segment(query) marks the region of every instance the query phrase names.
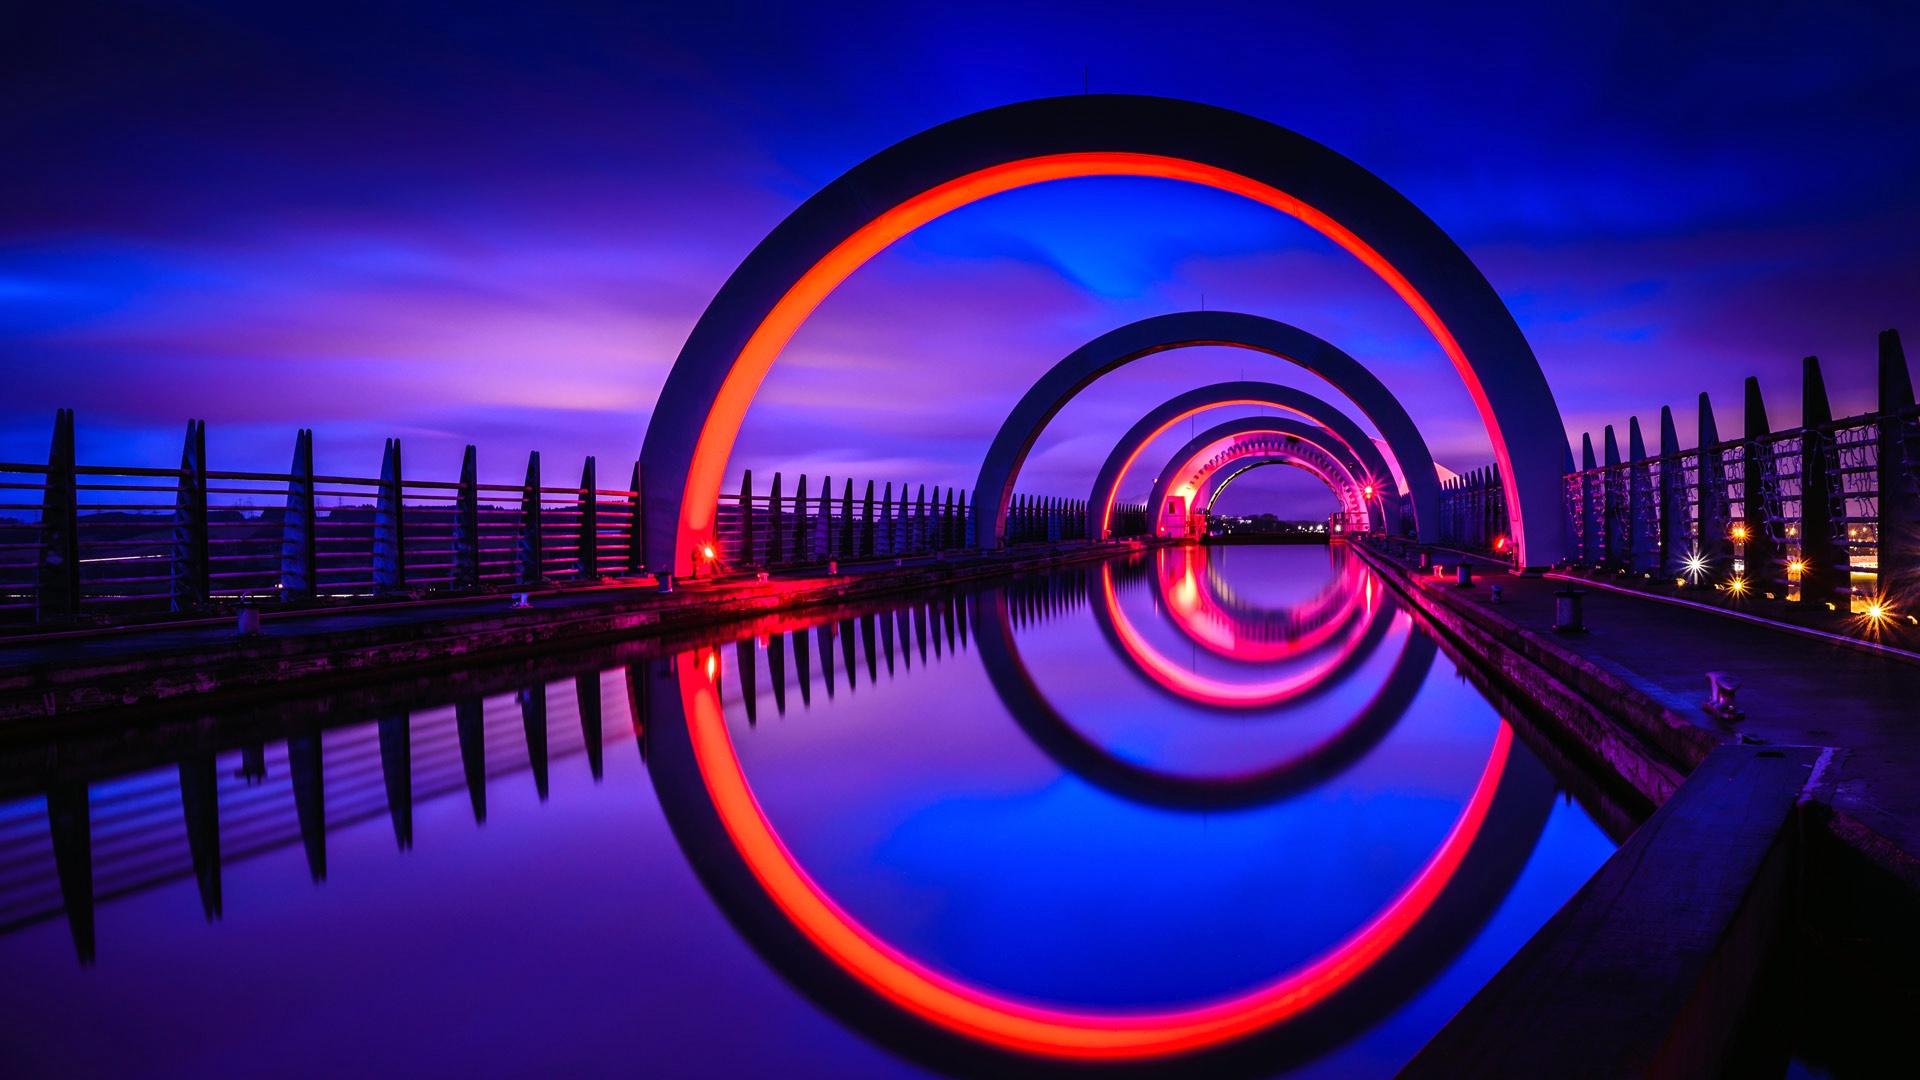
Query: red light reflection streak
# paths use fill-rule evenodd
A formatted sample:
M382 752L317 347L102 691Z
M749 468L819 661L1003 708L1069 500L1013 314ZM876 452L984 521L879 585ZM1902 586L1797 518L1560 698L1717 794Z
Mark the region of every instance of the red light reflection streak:
M1109 564L1102 567L1103 598L1122 647L1148 677L1181 697L1201 703L1231 708L1251 708L1278 704L1309 690L1339 666L1365 635L1367 620L1352 620L1338 651L1327 660L1295 675L1263 683L1239 684L1210 678L1178 665L1157 653L1132 625L1120 607Z
M789 919L835 963L896 1006L961 1035L1016 1051L1062 1057L1111 1060L1160 1056L1205 1048L1263 1029L1311 1007L1350 981L1391 948L1435 901L1470 849L1490 808L1511 749L1511 729L1502 721L1487 763L1459 820L1415 879L1365 926L1305 967L1246 995L1182 1011L1114 1014L1076 1013L1005 999L933 971L880 940L832 901L798 864L773 829L747 783L727 730L717 683L706 679L696 654L689 651L675 661L695 759L718 816L752 874Z
M1179 180L1241 195L1300 220L1354 255L1400 296L1434 337L1461 376L1486 425L1502 475L1514 475L1499 428L1477 374L1449 328L1407 277L1359 236L1317 208L1281 190L1220 167L1160 155L1118 152L1083 152L1041 156L998 164L943 183L885 210L821 257L772 306L735 358L704 421L683 489L679 528L681 550L708 537L732 444L762 380L788 341L821 302L851 274L894 241L946 213L992 195L1044 182L1098 176L1138 176Z

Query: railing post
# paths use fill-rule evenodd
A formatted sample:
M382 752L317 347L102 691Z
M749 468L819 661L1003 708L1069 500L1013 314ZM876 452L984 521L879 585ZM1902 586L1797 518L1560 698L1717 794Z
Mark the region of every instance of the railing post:
M1744 574L1754 595L1771 592L1785 596L1785 574L1773 528L1772 514L1769 505L1767 476L1773 466L1771 437L1772 433L1756 377L1747 377L1745 384L1745 433L1742 476L1744 544Z
M596 458L590 455L585 459L581 481L581 493L578 512L579 526L577 550L579 577L590 580L599 578L598 551L598 499Z
M1634 573L1649 573L1659 566L1660 523L1658 517L1659 508L1653 497L1651 477L1643 434L1637 416L1629 419L1629 521L1628 554L1629 570Z
M1703 573L1708 581L1725 576L1729 572L1732 555L1726 473L1720 447L1715 416L1707 393L1702 392L1699 399L1698 440L1699 456L1695 542L1700 559L1704 562Z
M923 483L918 489L910 541L912 550L917 553L925 549L926 503L926 488Z
M543 521L540 457L539 451L531 451L524 481L517 552L517 581L523 584L538 583L544 576Z
M855 555L855 531L853 511L853 483L850 477L845 480L842 502L841 529L839 540L839 559L849 560Z
M464 451L455 508L455 518L452 539L452 569L450 586L455 589L473 589L480 585L477 468L477 448L469 443Z
M1661 413L1660 451L1660 517L1661 521L1660 564L1662 575L1677 577L1683 573L1689 546L1688 524L1686 513L1685 471L1671 406L1663 406Z
M631 497L627 549L628 553L626 573L630 576L640 576L645 573L644 560L644 533L641 494L641 479L639 463L636 459L631 476L628 490L632 492Z
M1625 567L1627 559L1627 516L1625 512L1628 506L1618 442L1613 425L1607 425L1604 430L1604 553L1603 562L1609 569Z
M403 482L399 438L389 438L386 443L377 495L373 550L373 573L375 592L392 593L404 591L406 587L402 486Z
M794 500L794 523L792 537L791 562L800 563L808 562L811 555L811 538L807 507L807 477L802 473L796 486Z
M1878 565L1876 591L1880 597L1900 597L1920 583L1920 539L1914 532L1920 521L1920 446L1913 441L1915 395L1908 366L1897 330L1886 330L1878 336L1878 439L1876 552Z
M770 489L767 564L770 568L784 562L784 544L782 499L781 490L782 478L780 472L775 472Z
M81 588L77 512L78 503L73 410L58 409L50 448L40 521L36 584L36 620L41 621L80 613Z
M759 565L755 550L755 530L752 477L750 468L743 470L739 502L741 518L740 534L741 538L741 547L738 562L743 566Z
M870 479L866 484L864 496L862 516L862 533L861 556L872 559L876 553L874 482Z
M171 568L170 609L177 612L205 603L209 597L208 534L204 421L189 420L187 428L176 492Z
M1580 561L1587 566L1597 566L1601 560L1601 546L1603 506L1595 503L1604 503L1604 487L1599 488L1600 499L1596 500L1596 461L1590 432L1582 434L1581 509L1582 530L1580 540Z
M313 600L318 590L316 537L317 519L311 429L301 429L297 434L288 487L285 513L282 520L280 587L282 601Z
M811 550L817 554L817 561L824 562L833 557L832 540L832 484L830 475L824 478L820 490L816 527Z
M1825 429L1833 419L1828 395L1817 356L1803 358L1802 430L1799 442L1800 476L1800 510L1797 534L1797 553L1799 564L1799 601L1810 604L1840 604L1850 586L1850 568L1834 533L1835 521L1845 516L1844 500L1837 500L1832 477L1827 467L1826 443L1831 436Z

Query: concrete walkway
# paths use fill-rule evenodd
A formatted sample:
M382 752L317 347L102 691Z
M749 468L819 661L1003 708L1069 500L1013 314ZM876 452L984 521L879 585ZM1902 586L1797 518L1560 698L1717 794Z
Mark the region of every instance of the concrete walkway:
M1478 607L1558 645L1615 676L1722 741L1754 740L1773 744L1827 746L1841 749L1833 804L1904 852L1906 866L1892 868L1920 888L1920 849L1920 664L1729 617L1719 612L1583 586L1587 634L1554 634L1554 593L1576 585L1566 580L1517 578L1490 564L1477 564L1473 587L1458 589L1451 574L1461 555L1442 551L1433 557L1447 569L1444 577L1418 577L1421 586L1454 594L1453 600ZM1726 671L1742 678L1738 699L1746 719L1727 724L1703 710L1709 671ZM1491 605L1491 585L1501 586L1502 604Z

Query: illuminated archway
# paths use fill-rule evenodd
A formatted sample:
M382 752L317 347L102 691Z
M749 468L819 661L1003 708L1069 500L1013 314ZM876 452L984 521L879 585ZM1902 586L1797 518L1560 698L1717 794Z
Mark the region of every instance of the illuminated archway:
M733 442L761 381L791 336L824 298L858 267L900 237L943 214L998 193L1048 181L1095 176L1155 177L1196 183L1245 196L1303 221L1361 260L1407 303L1451 360L1478 407L1503 478L1522 567L1541 568L1564 555L1561 465L1567 452L1563 423L1539 365L1510 312L1465 253L1424 214L1380 179L1329 148L1271 123L1225 109L1172 99L1121 95L1082 95L1013 104L962 117L903 140L851 169L798 207L749 254L712 300L685 342L655 405L641 454L644 549L649 570L684 573L693 566L695 549L712 540L718 497Z
M974 517L983 546L1002 538L1015 479L1038 435L1067 402L1106 373L1142 357L1169 350L1204 345L1237 347L1294 363L1338 388L1379 430L1406 480L1417 535L1436 539L1441 488L1430 453L1416 425L1382 382L1358 361L1319 337L1276 320L1234 312L1200 311L1154 316L1103 334L1054 365L1017 403L992 441L974 488ZM1096 538L1108 535L1115 488L1142 448L1177 423L1209 408L1230 405L1272 405L1299 413L1335 431L1381 479L1393 475L1373 443L1341 410L1303 391L1266 382L1242 381L1216 384L1181 394L1153 410L1124 435L1100 470L1088 502Z
M1219 424L1194 437L1176 452L1157 476L1147 506L1152 535L1165 535L1162 524L1170 497L1180 499L1183 519L1199 509L1202 492L1218 471L1240 461L1256 458L1264 460L1278 459L1309 471L1325 482L1339 501L1344 514L1364 516L1371 522L1382 519L1384 492L1379 485L1388 483L1368 477L1355 458L1328 432L1294 420L1272 417L1248 417Z
M1163 546L1152 553L1163 608L1187 638L1223 658L1264 663L1299 655L1329 640L1353 608L1372 606L1377 587L1366 568L1345 546L1330 545L1324 549L1337 564L1325 587L1304 604L1279 611L1259 609L1238 601L1220 580L1206 544Z

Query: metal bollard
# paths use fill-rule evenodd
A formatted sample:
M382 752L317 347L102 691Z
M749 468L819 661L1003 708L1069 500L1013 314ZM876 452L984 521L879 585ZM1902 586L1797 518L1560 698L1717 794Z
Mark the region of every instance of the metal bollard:
M1735 696L1742 683L1740 677L1729 672L1714 671L1706 673L1709 696L1702 706L1705 711L1726 721L1736 721L1744 718L1744 714L1736 705Z
M1456 588L1472 588L1473 584L1471 566L1463 560L1456 568Z
M1424 551L1420 551L1418 558L1418 564L1420 569L1424 570L1432 567L1432 557L1430 552Z
M1587 592L1576 588L1555 592L1555 623L1552 629L1558 633L1585 633L1584 622L1583 600Z
M1503 594L1501 585L1496 584L1490 586L1490 603L1495 604L1499 604L1503 603Z
M512 594L512 607L518 609L528 608L531 606L530 599L530 593L524 592L521 592Z
M238 607L237 630L238 634L243 637L255 636L261 634L261 615L260 608L255 604L248 602L244 602Z
M671 571L657 571L655 574L658 593L667 594L673 592L673 575Z

